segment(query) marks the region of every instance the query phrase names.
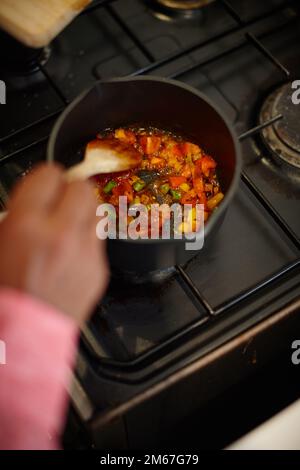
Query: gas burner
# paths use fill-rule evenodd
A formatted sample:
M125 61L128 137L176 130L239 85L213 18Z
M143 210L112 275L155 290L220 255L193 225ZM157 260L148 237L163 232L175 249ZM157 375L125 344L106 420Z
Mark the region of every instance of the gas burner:
M196 19L202 16L203 13L200 8L210 3L215 0L173 0L147 0L146 2L154 16L162 20L167 21L176 21L184 19Z
M112 273L112 277L116 279L120 279L133 284L152 283L159 283L165 281L176 273L176 267L170 267L165 269L147 272L145 273L139 273L128 271L121 271L114 268Z
M275 160L282 165L289 171L300 171L300 135L299 131L300 113L300 106L292 104L292 96L293 90L290 83L286 83L273 91L266 99L261 109L259 118L262 123L278 115L282 115L282 119L279 120L272 125L265 128L262 132L262 137L265 144L271 152Z
M15 77L29 75L39 70L39 65L43 65L47 62L50 55L50 48L48 47L37 49L26 47L3 31L0 31L0 59L1 75L5 78L13 78Z

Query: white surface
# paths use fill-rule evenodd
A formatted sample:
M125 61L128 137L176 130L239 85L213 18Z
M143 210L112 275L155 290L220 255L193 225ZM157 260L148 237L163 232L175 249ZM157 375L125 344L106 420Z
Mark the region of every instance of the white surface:
M228 449L235 450L300 450L300 400L297 401L251 432L229 446Z

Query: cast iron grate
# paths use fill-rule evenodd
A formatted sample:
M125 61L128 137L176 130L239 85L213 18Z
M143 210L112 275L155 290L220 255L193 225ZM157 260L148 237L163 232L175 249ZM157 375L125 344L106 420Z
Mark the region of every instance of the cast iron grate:
M233 33L245 30L244 35L245 41L251 42L257 49L281 71L285 78L290 77L290 72L286 68L262 43L262 41L246 29L262 20L275 15L296 3L296 0L288 0L284 3L275 7L270 11L244 22L234 8L225 0L217 0L223 7L225 12L229 13L237 25L204 41L198 42L190 46L182 48L175 52L159 60L155 60L152 54L135 34L127 25L116 11L110 5L118 0L96 0L93 4L84 10L81 15L87 14L101 8L105 8L113 18L150 62L147 66L141 68L133 72L132 76L145 74L154 72L161 67L193 52L197 51L231 35ZM200 61L190 66L184 68L175 74L169 76L169 78L177 79L182 75L199 67L203 67L209 63L213 62L232 53L233 49L232 47L219 54L216 54L202 62ZM43 122L60 114L62 110L61 109L50 115L46 116L23 128L19 129L13 133L0 139L0 144L11 138L38 125ZM43 74L55 92L66 106L69 102L41 63L36 63L37 67ZM269 122L260 124L262 125L254 131L257 132L267 125L273 124L271 120ZM12 153L1 157L0 163L5 159L16 156ZM41 142L37 141L30 144L33 146ZM250 129L247 136L253 135ZM95 74L95 80L100 78Z

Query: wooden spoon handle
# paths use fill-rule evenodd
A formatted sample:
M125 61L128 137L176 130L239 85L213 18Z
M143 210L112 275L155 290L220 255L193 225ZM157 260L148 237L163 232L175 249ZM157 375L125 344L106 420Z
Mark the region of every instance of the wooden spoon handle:
M97 173L97 168L95 173L95 169L92 164L91 166L85 162L82 162L78 164L71 167L65 171L65 177L68 182L87 179Z

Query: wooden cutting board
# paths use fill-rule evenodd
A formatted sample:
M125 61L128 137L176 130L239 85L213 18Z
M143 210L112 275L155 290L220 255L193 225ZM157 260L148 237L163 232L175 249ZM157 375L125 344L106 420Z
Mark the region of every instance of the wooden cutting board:
M83 9L92 0L0 0L0 27L20 41L29 47L38 48L45 46Z

